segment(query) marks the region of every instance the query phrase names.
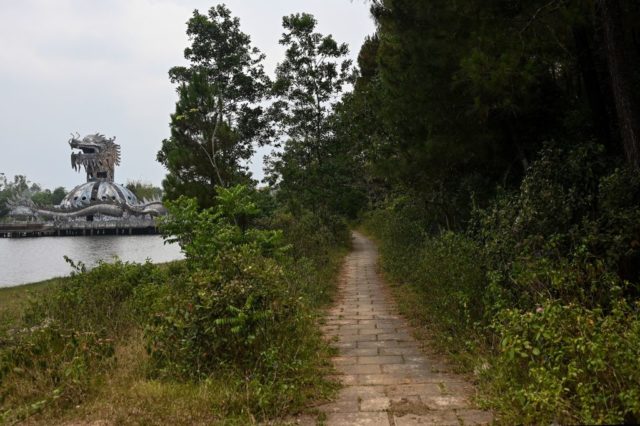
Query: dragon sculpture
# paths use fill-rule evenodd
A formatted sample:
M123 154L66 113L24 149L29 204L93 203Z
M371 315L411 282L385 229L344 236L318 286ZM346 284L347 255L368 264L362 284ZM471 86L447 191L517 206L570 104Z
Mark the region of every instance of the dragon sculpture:
M80 134L73 135L69 142L71 149L79 151L71 153L71 164L73 169L79 171L84 167L87 181L71 190L58 206L50 207L38 206L27 197L23 197L9 201L10 215L16 217L38 218L42 217L58 220L68 220L82 218L92 221L96 215L108 218L136 217L165 215L167 211L159 199L145 200L141 201L125 186L113 182L114 178L115 166L120 164L120 146L114 142L115 138L107 138L103 135L96 133L80 139Z
M79 139L80 135L76 133L76 136L73 135L69 142L70 148L80 150L80 152L71 154L71 164L73 169L79 171L84 167L87 174L87 182L94 181L98 179L104 179L110 182L114 182L114 174L115 166L120 164L120 146L114 143L115 137L108 139L103 135L98 133Z

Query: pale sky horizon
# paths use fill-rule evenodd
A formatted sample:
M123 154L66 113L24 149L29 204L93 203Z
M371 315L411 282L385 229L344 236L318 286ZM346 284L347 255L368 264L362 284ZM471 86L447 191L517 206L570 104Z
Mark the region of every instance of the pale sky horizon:
M116 183L124 183L128 180L139 180L159 186L167 171L154 159L163 139L169 136L169 120L177 99L175 88L168 79L168 71L172 66L184 64L183 52L188 43L186 23L195 8L203 13L219 2L194 0L22 0L0 2L0 170L9 179L18 174L25 175L31 181L50 189L60 186L70 189L85 181L85 175L72 170L70 160L71 151L67 143L72 132L84 135L99 132L115 139L121 145L122 161L115 174ZM275 0L267 3L254 0L228 0L223 2L240 21L242 31L250 35L253 44L266 54L265 69L270 75L284 56L284 47L278 44L282 29L282 16L305 11L314 15L318 21L317 30L349 45L351 59L355 59L362 43L375 29L366 0ZM262 148L250 167L256 178L262 177L261 157L267 151Z

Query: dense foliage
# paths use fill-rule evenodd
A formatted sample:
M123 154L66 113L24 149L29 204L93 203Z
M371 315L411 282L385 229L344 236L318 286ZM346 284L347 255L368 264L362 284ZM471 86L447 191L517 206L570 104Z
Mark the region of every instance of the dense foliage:
M35 297L19 321L1 321L0 340L0 393L3 420L9 422L43 412L51 414L90 401L95 397L106 377L130 368L144 381L159 379L167 384L192 382L206 389L210 386L225 387L226 394L210 401L209 418L246 418L275 417L303 408L311 400L327 395L334 386L323 378L329 350L316 327L317 308L328 302L340 258L336 248L346 246L346 226L338 221L328 223L306 212L300 220L284 212L265 217L258 206L260 197L245 186L237 186L219 190L215 209L198 209L195 199L182 198L168 205L172 213L162 225L168 239L178 241L186 256L186 261L160 266L122 263L102 264L89 271L82 265L76 265L73 276L51 288L44 297ZM130 367L116 355L141 345L147 348ZM290 231L285 232L273 226L285 223Z
M201 206L209 207L214 199L216 185L224 186L250 182L245 162L250 158L254 151L254 143L267 141L271 130L265 125L260 103L263 99L269 82L263 70L262 63L264 56L252 45L249 36L241 31L239 22L223 4L210 9L207 14L200 14L196 9L187 24L187 33L192 44L183 51L190 66L175 66L169 72L170 80L177 85L178 100L175 113L171 115L171 137L163 142L156 159L165 166L169 172L163 183L166 199L173 200L183 195L197 198Z
M136 195L137 198L141 201L146 199L148 200L161 199L163 194L162 188L157 187L150 183L137 180L128 180L125 186Z
M333 108L342 92L354 76L351 61L345 58L348 53L347 45L336 42L331 35L323 35L315 31L317 22L313 16L305 13L283 17L283 32L280 42L286 49L284 61L278 64L272 90L275 100L270 109L270 115L276 128L285 141L283 150L272 154L267 169L269 175L267 179L272 188L277 189L277 195L279 199L292 205L301 205L314 211L321 210L356 217L363 199L352 186L350 178L354 177L349 154L336 136Z
M566 1L502 1L414 2L402 0L376 0L371 7L378 31L363 44L358 60L361 71L353 90L335 110L338 133L361 176L352 185L365 189L373 211L365 213L365 225L381 242L384 270L400 286L397 292L403 311L431 329L440 344L478 374L488 405L497 409L505 423L636 423L640 418L637 397L640 387L635 365L640 351L638 333L640 205L638 160L640 111L640 26L638 3L626 0Z
M640 347L640 320L638 250L640 202L639 173L621 164L617 168L602 157L602 147L587 144L571 150L547 146L529 169L518 190L500 193L487 208L474 211L473 225L464 233L445 232L435 233L426 226L421 206L407 197L397 199L386 208L372 213L366 221L368 227L381 241L384 268L393 280L410 286L413 299L406 302L405 310L430 328L446 349L459 357L468 368L475 369L485 392L486 402L499 410L505 422L616 423L639 419L637 358Z
M640 8L635 0L488 0L435 1L371 0L371 10L377 29L360 47L357 72L346 58L348 47L316 31L316 18L304 13L284 17L281 44L287 49L271 83L262 70L262 58L225 5L211 8L205 16L196 10L187 25L191 45L184 51L189 66L171 68L170 78L177 85L178 99L169 137L156 157L170 171L163 185L171 214L164 224L166 235L180 244L188 260L164 270L146 265L101 265L95 274L83 272L27 311L24 328L2 334L0 391L6 418L18 418L47 405L60 406L82 400L92 387L93 373L113 369L115 339L139 333L148 351L143 364L148 377L175 383L210 383L222 377L232 395L224 399L222 415L273 416L299 406L326 387L319 378L323 349L314 322L314 308L330 294L329 272L335 270L335 249L349 241L344 219L363 218L364 227L380 241L383 270L394 283L401 309L476 376L483 391L483 400L505 423L639 423L640 378L637 367L640 345ZM280 148L268 161L268 188L256 191L245 166L256 145L272 141ZM122 281L112 277L113 269L126 276ZM95 297L84 292L96 283Z

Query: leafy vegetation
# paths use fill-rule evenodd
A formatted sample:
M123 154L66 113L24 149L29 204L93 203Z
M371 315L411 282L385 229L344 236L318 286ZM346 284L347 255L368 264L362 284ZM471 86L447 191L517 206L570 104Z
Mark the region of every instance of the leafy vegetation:
M216 208L199 210L194 199L182 198L168 205L172 213L162 225L168 238L177 240L188 258L184 261L166 265L116 263L101 265L87 272L83 265L73 265L76 273L48 289L46 296L32 299L21 316L5 323L1 336L0 360L2 412L3 420L9 422L32 416L65 416L70 408L79 405L100 405L97 399L113 376L120 377L119 388L150 386L171 394L176 386L198 386L202 392L211 393L211 387L224 385L225 393L212 393L208 414L210 420L233 419L243 422L276 417L303 409L312 400L329 396L335 385L324 380L322 372L328 369L328 348L316 327L317 308L328 301L332 282L341 258L335 246L345 247L346 226L342 225L341 239L309 216L298 225L290 225L316 244L296 248L301 240L289 238L281 230L254 225L262 218L252 194L246 187L237 186L227 189L220 188ZM128 365L131 350L137 352L134 366ZM309 257L294 255L289 252L308 253Z
M374 212L366 219L367 228L380 239L384 268L393 281L409 285L409 289L399 289L402 309L429 329L439 345L457 358L465 368L475 371L484 391L485 403L499 410L504 422L616 423L635 422L640 413L636 395L639 391L636 364L639 342L637 245L638 225L638 172L624 167L614 168L601 158L602 146L586 145L570 150L547 146L530 168L517 191L501 193L487 208L474 211L472 224L465 233L447 231L432 233L424 224L421 209L410 198L398 199L385 209Z
M187 33L192 44L184 50L185 59L189 62L189 67L175 66L169 72L171 82L177 85L178 100L175 113L171 117L171 137L163 141L162 147L157 155L157 160L170 171L163 183L166 198L172 200L183 196L196 197L201 206L209 207L215 198L215 185L229 186L250 181L245 164L254 152L253 142L265 143L269 140L270 129L266 125L260 103L265 96L269 81L264 73L262 63L264 56L252 46L249 36L241 31L239 19L232 16L230 10L223 5L216 5L204 15L195 10L187 25Z
M78 274L29 307L17 328L4 321L0 391L6 419L17 419L43 410L51 413L106 392L96 381L122 380L120 388L143 395L137 409L148 410L148 395L167 401L182 392L208 407L203 421L254 421L294 412L331 389L321 378L325 350L315 326L316 307L328 301L339 252L349 241L344 219L357 220L380 242L383 269L392 282L402 310L430 333L430 337L476 377L483 391L482 403L496 410L504 423L636 423L640 421L638 358L640 343L640 7L632 0L558 1L475 0L414 2L405 0L371 0L371 10L377 29L360 47L357 72L346 58L348 47L316 31L317 20L305 12L284 17L281 43L287 50L272 82L264 75L261 56L225 5L213 6L206 15L195 11L186 28L192 44L184 51L189 66L172 68L169 78L177 85L178 99L169 137L156 157L169 171L163 186L171 215L163 224L167 237L181 244L188 260L168 267L117 264ZM257 145L271 142L282 148L268 162L268 187L258 190L243 164ZM168 412L168 416L187 423L188 416ZM125 370L118 357L136 362ZM106 406L87 402L100 413Z
M380 241L384 272L394 281L402 310L430 331L434 340L470 371L475 371L487 406L495 408L504 423L637 423L640 415L635 398L640 389L635 367L638 350L638 308L640 281L638 250L639 174L637 158L640 74L637 65L640 53L637 3L624 0L602 0L592 2L516 1L409 2L401 0L374 0L371 10L378 26L376 34L366 40L359 54L360 75L351 94L336 108L337 122L345 119L353 133L337 130L342 142L352 147L354 167L363 172L352 184L365 189L372 209L364 212L364 227Z
M136 195L139 200L149 199L147 200L161 199L163 194L162 188L154 186L150 183L136 180L128 180L125 186Z

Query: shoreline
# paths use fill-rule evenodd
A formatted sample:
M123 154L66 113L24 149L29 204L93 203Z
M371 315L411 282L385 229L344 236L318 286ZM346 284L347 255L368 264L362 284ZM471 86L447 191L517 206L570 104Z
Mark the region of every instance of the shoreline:
M23 283L12 285L0 286L0 294L7 291L12 290L30 290L28 289L49 285L51 281L64 280L70 278L71 271L69 274L57 276L38 281ZM157 266L165 265L176 262L181 262L186 259L176 259L174 260L165 261L159 262L150 262ZM145 263L143 262L139 262L131 261L128 263ZM0 296L0 298L0 304L2 301ZM89 270L93 268L88 268Z

